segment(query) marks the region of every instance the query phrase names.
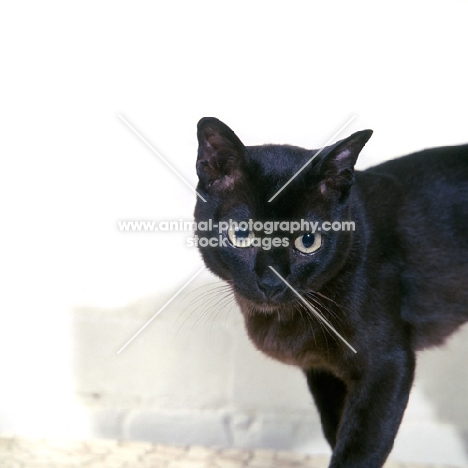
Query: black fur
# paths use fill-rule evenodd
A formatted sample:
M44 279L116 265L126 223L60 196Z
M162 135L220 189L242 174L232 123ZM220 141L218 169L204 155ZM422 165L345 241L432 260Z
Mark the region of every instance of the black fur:
M325 436L333 449L330 467L378 468L382 466L391 449L406 406L413 379L416 350L439 344L468 319L468 145L427 150L381 164L362 172L353 170L356 159L373 132L368 130L357 133L323 150L272 202L267 201L317 152L284 145L244 146L232 130L215 118L203 118L198 125L199 149L197 167L199 178L198 190L208 202L197 201L195 216L197 222L212 219L216 222L229 220L290 221L304 219L311 221L355 221L355 232L322 232L322 246L312 254L301 253L294 246L295 239L305 233L276 232L270 235L288 239L290 245L267 249L259 247L237 248L230 243L225 246L200 248L205 263L212 272L230 283L244 316L248 334L256 347L273 358L302 368L319 411ZM272 271L270 265L278 272L325 317L356 350L356 354L314 317ZM198 237L226 237L226 232L197 230Z

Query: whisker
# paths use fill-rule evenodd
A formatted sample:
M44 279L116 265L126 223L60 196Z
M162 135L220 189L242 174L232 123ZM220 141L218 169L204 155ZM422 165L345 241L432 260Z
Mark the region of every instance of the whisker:
M314 320L314 324L318 323L325 339L325 341L327 348L327 353L329 353L328 338L328 336L331 336L336 343L339 343L338 339L332 331L322 323L322 320L318 319L314 313L303 304L302 305L306 311L307 315L312 319ZM315 307L308 301L309 297L308 296L307 299L304 299L311 307ZM321 305L320 302L319 305Z
M207 296L209 298L225 288L227 286L219 282L214 287L212 282L209 286L213 286L205 292L205 290L199 291L199 290L206 287L205 285L197 288L198 291L196 291L198 295L195 299L190 301L182 310L180 316L182 318L186 311L196 305L202 301L206 301ZM184 301L188 299L189 295L188 295L183 298ZM192 315L193 309L190 315Z
M220 297L215 297L211 302L210 307L205 310L205 313L200 316L194 324L195 329L201 321L205 318L208 320L213 317L210 330L211 331L216 318L223 309L231 299L230 293L224 293L224 295Z
M206 314L210 309L212 307L212 303L226 290L226 285L220 282L216 282L214 287L212 287L206 291L198 291L199 296L193 300L186 306L182 310L180 315L177 319L178 322L182 321L177 329L176 334L178 334L184 325L191 319L193 315L199 312L200 308L202 308L202 316ZM187 317L186 313L190 308L191 309ZM210 286L214 285L212 282ZM203 288L197 288L199 290Z
M220 287L216 291L211 293L212 298L209 298L208 302L203 303L202 313L195 322L192 327L192 333L198 325L204 320L208 321L213 316L212 323L213 324L217 315L223 310L226 305L232 301L232 291L230 287L228 291L225 287Z
M295 309L298 310L304 322L304 316L303 311L305 314L305 318L306 318L313 336L316 347L317 345L317 341L315 333L315 329L314 324L317 322L311 316L311 312L305 306L301 301L296 301L293 303L293 307L299 306Z
M202 321L206 321L211 315L213 313L214 303L218 298L217 296L212 298L207 302L195 309L191 315L194 313L198 314L194 320L192 324L191 331L193 332L198 326Z
M341 330L341 322L345 321L349 323L349 319L347 315L343 313L339 314L332 308L324 304L320 299L328 299L341 311L344 309L334 301L328 298L324 295L320 293L313 291L308 292L303 295L306 296L308 300L312 301L312 303L316 305L319 310L327 312L329 317L329 320L335 322L337 328L339 327ZM320 295L320 298L316 297Z
M306 295L314 296L316 300L320 300L315 296L319 296L320 298L330 302L340 311L343 312L344 307L340 304L335 301L322 293L315 291L309 291ZM335 312L334 312L332 308L325 306L321 301L322 306L339 320L345 320L349 323L349 317L344 313L339 314L339 315Z

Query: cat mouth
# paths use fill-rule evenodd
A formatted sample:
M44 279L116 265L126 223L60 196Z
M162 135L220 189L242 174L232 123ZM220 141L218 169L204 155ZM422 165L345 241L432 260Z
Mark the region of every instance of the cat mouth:
M285 304L271 302L267 301L259 303L251 300L236 292L234 294L236 301L239 305L241 309L244 313L253 314L257 313L264 314L269 314L276 313L281 310L285 308Z

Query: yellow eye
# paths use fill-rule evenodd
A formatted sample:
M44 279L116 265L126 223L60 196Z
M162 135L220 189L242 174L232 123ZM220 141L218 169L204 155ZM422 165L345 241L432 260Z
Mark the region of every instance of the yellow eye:
M321 235L318 233L307 233L295 239L294 244L297 250L303 253L308 254L312 253L316 251L321 247L322 243Z
M242 248L250 247L253 239L255 238L254 233L250 231L247 226L245 229L240 227L241 226L236 226L232 225L228 230L228 237L233 246L237 247Z

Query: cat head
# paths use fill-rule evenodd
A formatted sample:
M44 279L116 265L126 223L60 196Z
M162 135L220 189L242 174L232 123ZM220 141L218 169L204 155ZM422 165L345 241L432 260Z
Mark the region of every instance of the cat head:
M371 130L361 131L320 150L310 150L288 145L245 146L232 130L216 118L202 118L198 124L198 154L196 166L199 179L197 190L206 201L196 200L195 219L198 225L206 221L207 230L197 228L196 233L199 248L205 263L211 271L232 285L237 299L245 309L265 312L277 310L292 300L294 294L285 284L284 279L300 293L318 289L334 276L343 265L351 249L353 231L336 231L330 227L352 222L353 186L355 179L354 165L360 152L372 134Z

